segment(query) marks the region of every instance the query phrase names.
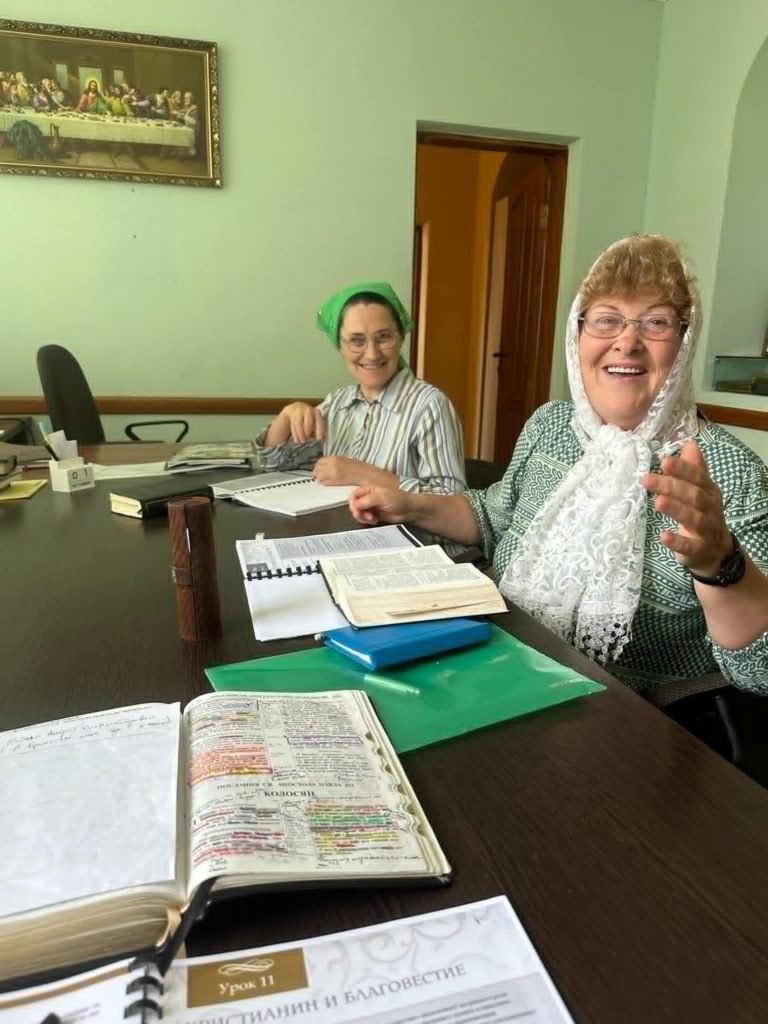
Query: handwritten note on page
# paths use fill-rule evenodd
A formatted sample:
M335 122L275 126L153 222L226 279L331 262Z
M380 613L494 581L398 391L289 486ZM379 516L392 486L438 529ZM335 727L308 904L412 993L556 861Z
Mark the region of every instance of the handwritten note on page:
M0 916L22 913L36 908L135 886L174 882L176 873L176 813L180 720L179 704L145 704L45 723L0 734L0 857L5 881L0 896Z

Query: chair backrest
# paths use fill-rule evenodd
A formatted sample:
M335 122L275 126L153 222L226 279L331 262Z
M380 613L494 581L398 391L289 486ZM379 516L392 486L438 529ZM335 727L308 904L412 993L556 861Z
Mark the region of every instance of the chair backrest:
M465 458L465 472L468 487L474 489L485 489L502 478L507 468L508 463L498 463L471 458Z
M94 398L79 362L65 347L54 344L41 346L37 354L38 371L53 430L64 430L68 439L75 440L82 444L92 444L103 443L106 438Z

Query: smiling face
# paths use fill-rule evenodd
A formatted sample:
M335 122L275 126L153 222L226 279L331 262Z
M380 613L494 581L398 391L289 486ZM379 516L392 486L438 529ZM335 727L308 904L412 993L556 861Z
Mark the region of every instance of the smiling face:
M351 374L358 382L365 398L372 399L382 392L397 371L402 341L400 327L388 306L371 303L348 306L344 313L339 333L341 354Z
M641 338L636 324L627 323L619 336L611 339L602 339L591 336L583 326L579 339L579 358L582 377L587 398L595 411L605 423L613 424L625 430L632 430L640 424L674 364L680 343L680 331L672 332L665 340ZM628 319L636 319L653 314L676 317L675 307L651 294L629 296L609 295L594 300L585 312L619 315Z

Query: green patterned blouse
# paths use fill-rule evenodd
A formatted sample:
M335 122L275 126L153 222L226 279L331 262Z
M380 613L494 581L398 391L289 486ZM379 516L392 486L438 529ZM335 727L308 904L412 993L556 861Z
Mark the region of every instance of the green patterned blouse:
M696 597L690 576L658 538L662 530L675 524L656 510L649 494L641 600L632 624L632 635L618 662L608 666L610 671L633 688L641 692L666 683L688 679L719 669L735 686L768 695L768 630L745 648L734 650L721 648L708 637L703 611ZM483 546L500 580L521 538L538 509L584 452L571 425L573 404L555 400L539 408L524 426L504 478L484 491L472 490L465 492L480 527ZM711 476L721 489L727 523L757 566L768 576L768 468L749 448L717 424L702 423L697 439Z

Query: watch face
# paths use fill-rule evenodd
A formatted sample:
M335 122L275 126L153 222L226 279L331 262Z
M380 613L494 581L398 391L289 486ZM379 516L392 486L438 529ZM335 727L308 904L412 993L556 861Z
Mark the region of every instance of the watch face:
M734 547L733 552L724 558L716 575L709 577L703 576L691 571L692 578L701 583L719 586L728 586L739 582L744 576L746 565L744 553L735 536L731 534Z
M725 583L729 584L739 582L743 576L745 571L745 561L743 551L734 537L735 550L723 560L718 577Z

